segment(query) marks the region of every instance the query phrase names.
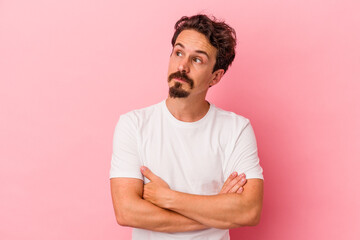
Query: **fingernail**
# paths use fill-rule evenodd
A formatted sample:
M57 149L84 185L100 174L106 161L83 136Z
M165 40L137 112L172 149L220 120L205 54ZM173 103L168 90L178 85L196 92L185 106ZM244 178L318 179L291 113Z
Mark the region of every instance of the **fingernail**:
M147 168L144 166L142 166L141 169L141 171L145 171Z
M237 174L237 172L233 172L232 175L232 176L236 176Z

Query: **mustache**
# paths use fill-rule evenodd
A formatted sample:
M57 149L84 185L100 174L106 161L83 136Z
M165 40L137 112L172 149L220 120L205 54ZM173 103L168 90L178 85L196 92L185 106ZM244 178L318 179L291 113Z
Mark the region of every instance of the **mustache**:
M186 75L186 73L178 71L176 72L175 72L169 75L168 80L169 83L172 79L177 78L183 80L188 83L190 84L190 88L192 89L194 84L194 81Z

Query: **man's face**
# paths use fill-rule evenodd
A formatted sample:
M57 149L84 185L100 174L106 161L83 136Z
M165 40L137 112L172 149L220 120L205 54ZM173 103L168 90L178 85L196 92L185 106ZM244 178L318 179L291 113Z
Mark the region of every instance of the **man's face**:
M212 72L216 59L217 49L211 45L207 38L202 34L194 30L183 30L178 36L174 45L174 47L170 57L168 72L169 96L182 98L190 96L195 96L203 94L205 96L210 85L216 84L216 76L219 71ZM221 79L222 73L220 77Z

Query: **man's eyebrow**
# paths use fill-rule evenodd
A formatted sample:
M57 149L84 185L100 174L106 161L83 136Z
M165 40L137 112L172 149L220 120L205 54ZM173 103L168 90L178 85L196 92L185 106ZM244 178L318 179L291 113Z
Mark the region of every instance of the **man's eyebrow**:
M195 50L196 53L197 51L197 53L206 55L207 58L210 59L208 53L202 50ZM177 43L173 46L176 47L174 46L179 46L183 48L185 48L183 44L179 43Z

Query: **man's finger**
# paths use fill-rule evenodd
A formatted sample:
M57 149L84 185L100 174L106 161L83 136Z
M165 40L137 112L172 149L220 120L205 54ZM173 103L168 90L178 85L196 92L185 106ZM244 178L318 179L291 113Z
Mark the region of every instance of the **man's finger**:
M237 172L233 172L227 179L225 183L224 183L220 193L224 193L228 191L230 187L228 185L230 182L231 181L237 176Z
M245 177L240 175L239 177L241 178L237 181L238 182L232 184L233 187L230 189L229 193L235 193L241 188L245 185L246 181L246 178Z
M238 173L237 172L233 172L228 178L224 184L225 185L229 183L230 181L236 177L237 177Z
M242 193L243 191L243 187L241 187L235 192L238 193Z
M223 188L222 188L220 193L233 193L235 192L246 183L246 175L243 173L241 174L229 181L226 185L224 184Z
M153 172L152 174L151 170L144 166L143 165L140 169L142 174L151 181L152 181L157 177Z

